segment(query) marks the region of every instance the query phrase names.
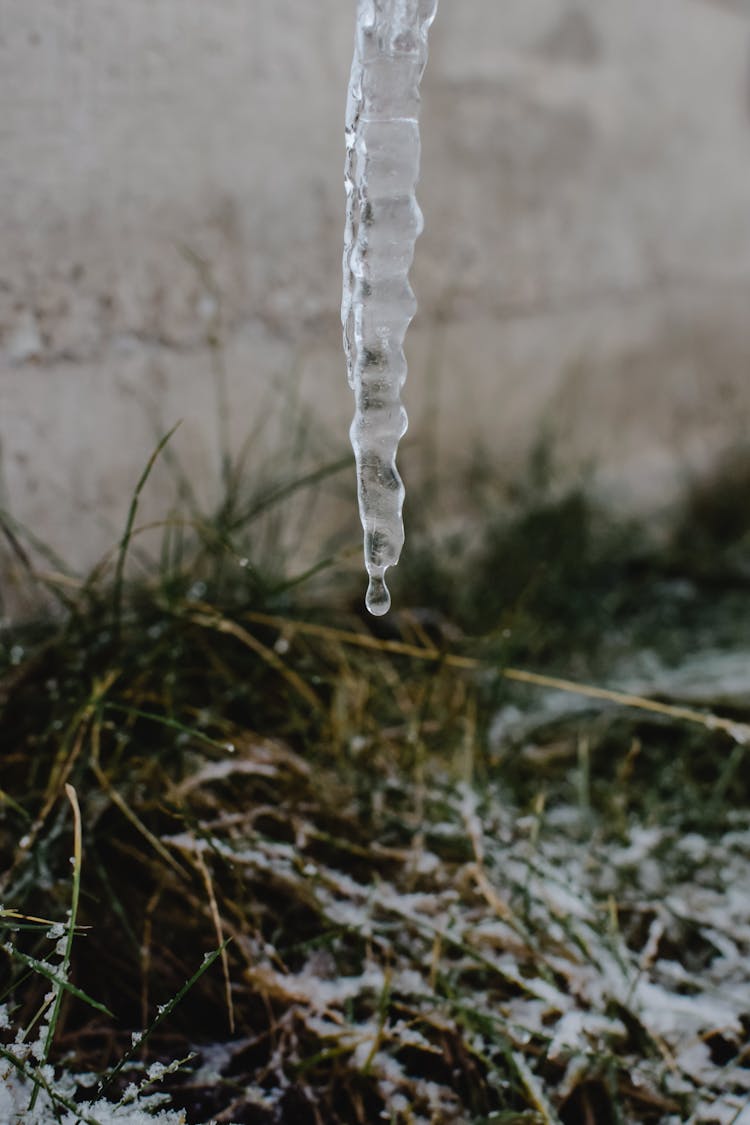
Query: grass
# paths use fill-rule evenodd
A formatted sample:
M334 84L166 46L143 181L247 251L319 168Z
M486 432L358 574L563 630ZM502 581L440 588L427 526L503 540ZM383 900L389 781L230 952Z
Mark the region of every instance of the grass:
M25 917L64 922L68 937L55 990L49 1054L73 1101L87 1096L73 1076L93 1073L113 1105L157 1063L170 1106L194 1123L552 1122L556 1125L747 1121L750 991L745 959L750 951L750 779L744 748L747 699L685 700L675 679L688 651L741 646L750 602L742 518L719 518L703 496L655 547L642 529L616 523L577 491L555 497L542 479L493 519L486 493L476 499L480 539L410 545L394 583L395 613L379 623L365 618L359 606L360 577L331 542L326 564L295 574L267 538L297 496L310 504L343 465L340 461L275 480L249 497L231 465L221 509L167 520L158 563L146 579L126 580L126 557L139 545L139 484L118 551L85 582L60 581L47 565L44 581L65 598L57 614L4 633L0 654L0 897L6 906L3 987L16 1029L32 1027L51 982L32 969L48 962L46 930ZM71 817L67 793L75 792L81 820L77 915L71 909ZM593 694L549 687L560 677L594 685ZM32 567L33 547L12 527L16 553ZM214 959L193 981L204 954Z

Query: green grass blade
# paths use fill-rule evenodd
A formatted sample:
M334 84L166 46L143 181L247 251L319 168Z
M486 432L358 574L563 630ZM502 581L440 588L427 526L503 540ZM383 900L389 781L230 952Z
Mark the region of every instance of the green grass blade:
M100 1094L109 1087L115 1078L140 1050L154 1032L169 1016L187 994L228 947L231 939L227 939L215 950L205 956L201 965L169 1002L160 1008L156 1017L142 1034L135 1036L132 1045L121 1058L106 1078L101 1081L96 1091Z
M67 980L70 967L72 949L75 933L80 894L82 859L82 821L76 791L72 785L66 783L65 792L73 811L74 824L73 875L71 903L66 942L60 974L63 979ZM42 1052L41 1064L46 1063L53 1041L61 1007L64 990L61 986L57 986L55 997ZM29 1109L33 1110L40 1086L36 1085L32 1094Z
M43 962L14 948L9 951L11 956L35 972L49 980L61 989L81 1000L91 1007L113 1018L113 1013L103 1004L95 1000L86 993L68 981L64 976L56 972Z
M134 491L129 508L124 532L119 547L113 587L113 619L115 636L119 637L121 622L125 564L130 543L132 538L135 519L142 491L146 484L157 460L179 426L179 421L161 438L148 460Z
M228 747L227 742L215 739L194 728L180 722L167 716L160 715L154 712L124 705L111 703L104 703L102 709L145 719L174 730L180 733L187 734L198 741L227 753Z

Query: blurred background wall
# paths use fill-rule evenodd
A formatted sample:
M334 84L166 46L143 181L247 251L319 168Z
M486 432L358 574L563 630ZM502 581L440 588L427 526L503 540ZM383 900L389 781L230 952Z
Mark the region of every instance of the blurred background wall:
M25 0L0 0L0 503L77 568L91 565L118 535L135 481L158 436L181 418L174 453L204 499L219 489L220 435L216 369L224 371L232 447L255 434L249 465L276 449L290 399L314 405L321 451L344 450L352 406L344 375L339 322L344 98L353 38L354 0ZM750 0L442 0L423 92L423 176L420 192L426 223L412 277L421 308L410 335L407 404L412 423L401 461L417 478L425 461L464 467L479 453L504 476L518 475L539 439L548 442L562 474L590 470L592 486L618 504L653 511L666 506L728 450L745 444L750 428ZM160 513L174 496L174 476L164 468L149 485L148 510ZM352 508L352 540L360 535Z

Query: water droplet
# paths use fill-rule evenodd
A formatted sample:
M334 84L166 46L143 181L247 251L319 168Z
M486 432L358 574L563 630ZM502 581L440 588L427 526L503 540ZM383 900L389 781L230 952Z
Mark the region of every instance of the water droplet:
M389 592L385 582L383 574L376 574L370 576L365 602L368 611L374 616L382 616L386 614L390 608L391 600Z

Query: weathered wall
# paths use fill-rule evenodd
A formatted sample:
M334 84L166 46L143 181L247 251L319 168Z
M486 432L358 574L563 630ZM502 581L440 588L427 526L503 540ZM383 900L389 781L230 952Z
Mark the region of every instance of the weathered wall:
M210 339L221 336L235 446L288 394L288 376L299 377L303 398L317 402L335 446L343 447L351 408L343 370L338 315L343 190L341 121L352 39L354 0L212 0L211 5L169 0L0 0L0 428L3 505L77 566L88 565L113 541L135 480L158 434L182 418L174 450L205 496L218 482L217 414ZM541 432L554 441L563 465L596 464L598 484L631 502L653 507L674 498L687 476L748 435L750 336L750 2L740 0L442 0L424 89L423 234L413 275L421 310L410 337L408 403L412 425L403 460L417 465L426 446L462 463L481 445L504 473L517 471ZM166 466L150 485L150 512L162 511L175 489Z

